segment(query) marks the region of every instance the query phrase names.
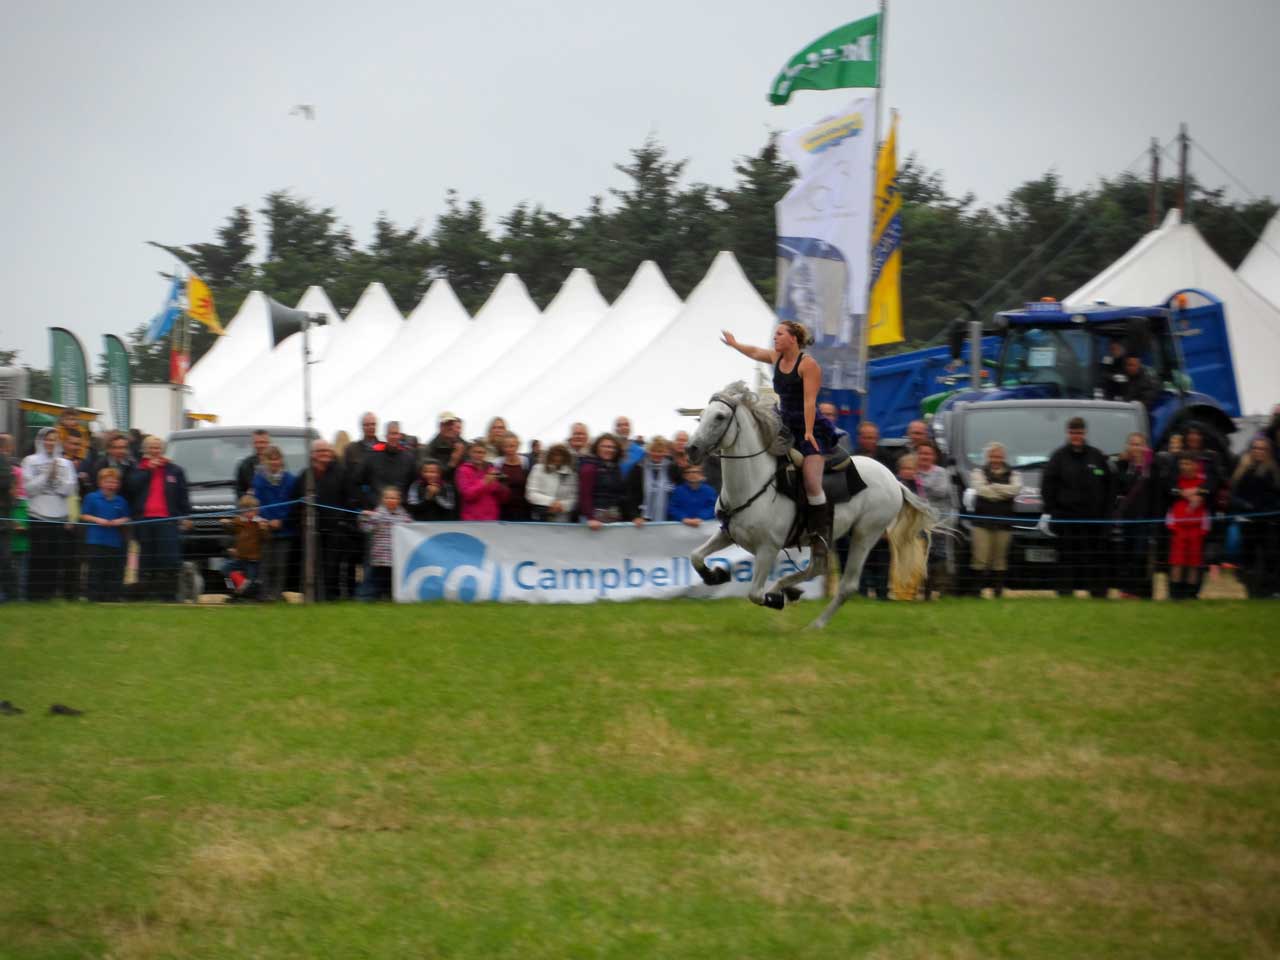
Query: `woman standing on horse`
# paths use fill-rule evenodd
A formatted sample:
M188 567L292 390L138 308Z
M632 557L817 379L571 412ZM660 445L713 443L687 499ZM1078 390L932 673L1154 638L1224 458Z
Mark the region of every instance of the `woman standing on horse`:
M813 341L810 332L799 322L789 320L780 322L774 333L772 350L739 343L730 331L722 330L722 341L750 358L773 366L773 387L779 401L779 412L783 424L793 435L793 447L803 454L803 480L808 503L807 526L810 532L811 563L815 571L824 568L831 538L832 512L823 490L824 455L835 448L835 426L817 411L817 400L822 381L822 370L817 361L802 350Z

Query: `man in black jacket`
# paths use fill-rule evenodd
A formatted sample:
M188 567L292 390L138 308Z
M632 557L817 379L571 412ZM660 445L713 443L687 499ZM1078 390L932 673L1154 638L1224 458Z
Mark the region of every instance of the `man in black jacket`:
M1057 537L1059 581L1057 591L1060 596L1070 596L1075 588L1088 589L1092 597L1105 598L1107 589L1104 570L1109 566L1106 545L1107 518L1112 504L1112 481L1110 464L1102 452L1086 443L1087 425L1082 417L1072 417L1067 424L1067 443L1054 452L1043 471L1042 492L1046 517L1054 521L1052 531Z
M414 479L416 472L416 458L413 452L402 445L402 435L398 421L388 421L386 425L386 441L375 448L364 460L360 485L363 491L365 508L376 510L381 500L382 492L389 485L397 486L403 496Z
M305 530L305 504L301 502L305 498L308 480L314 476L316 556L316 601L335 601L340 599L339 580L340 564L348 550L351 530L347 482L342 467L336 460L332 445L321 438L311 442L310 465L296 479L291 498L300 501L295 507L297 528ZM349 558L359 565L362 558L356 555Z
M268 430L260 428L254 430L252 434L253 454L243 459L237 466L235 481L237 499L247 493L252 492L254 475L267 448L272 445Z

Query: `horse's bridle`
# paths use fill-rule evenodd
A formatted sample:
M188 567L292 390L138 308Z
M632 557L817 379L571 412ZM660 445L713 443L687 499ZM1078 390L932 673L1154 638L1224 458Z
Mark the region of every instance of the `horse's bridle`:
M735 419L738 406L738 401L718 392L710 398L709 403L720 402L727 406L731 411L730 423L725 426L718 437L711 444L712 449L722 449L727 444L723 442L731 424L737 427L733 443L739 439L741 428ZM753 453L744 455L726 455L722 451L719 455L721 459L749 459L768 452L767 448Z
M759 490L744 503L734 508L720 507L716 512L716 516L726 531L732 518L749 507L776 484L777 476L774 472ZM728 407L731 411L730 421L738 427L733 441L735 444L740 435L741 428L736 419L738 401L717 392L710 399L709 403L719 401ZM726 455L722 451L719 455L721 459L749 459L768 452L767 448L745 455ZM723 440L729 429L727 423L719 436L712 442L711 449L724 448ZM723 503L723 491L720 496L720 502Z

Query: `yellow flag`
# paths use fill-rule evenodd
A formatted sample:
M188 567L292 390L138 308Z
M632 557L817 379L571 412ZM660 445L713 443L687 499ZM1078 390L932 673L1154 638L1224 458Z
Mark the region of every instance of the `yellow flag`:
M206 283L193 273L189 278L187 284L188 315L220 335L224 333L215 308L211 292Z
M895 111L888 136L881 147L877 163L877 180L873 234L872 279L868 306L869 346L899 342L904 339L900 290L902 221L901 214L901 199L898 188L896 158L896 137L898 116Z

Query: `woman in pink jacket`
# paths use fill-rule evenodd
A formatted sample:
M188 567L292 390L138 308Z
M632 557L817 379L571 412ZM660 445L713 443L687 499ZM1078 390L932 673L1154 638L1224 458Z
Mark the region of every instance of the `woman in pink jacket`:
M460 505L460 520L465 521L495 521L499 519L501 506L510 496L502 470L488 462L489 451L485 439L479 438L469 444L465 461L457 468L455 479Z

